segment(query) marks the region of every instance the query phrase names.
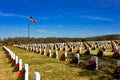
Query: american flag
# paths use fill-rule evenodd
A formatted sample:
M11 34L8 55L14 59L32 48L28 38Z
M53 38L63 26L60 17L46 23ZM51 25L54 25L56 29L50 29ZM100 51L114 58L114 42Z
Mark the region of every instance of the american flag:
M29 19L29 20L35 23L37 22L31 15Z

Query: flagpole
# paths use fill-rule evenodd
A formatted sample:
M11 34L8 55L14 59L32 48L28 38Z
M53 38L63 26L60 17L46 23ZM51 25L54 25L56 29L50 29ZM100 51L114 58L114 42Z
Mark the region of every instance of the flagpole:
M29 44L30 32L30 22L28 18L28 44Z
M30 42L30 21L34 22L35 24L37 22L34 18L33 19L31 15L28 20L28 45Z

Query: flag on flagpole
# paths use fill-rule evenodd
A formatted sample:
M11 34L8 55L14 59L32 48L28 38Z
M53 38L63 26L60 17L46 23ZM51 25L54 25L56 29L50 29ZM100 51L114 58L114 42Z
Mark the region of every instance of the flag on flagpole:
M37 22L31 15L29 19L29 20L35 23Z

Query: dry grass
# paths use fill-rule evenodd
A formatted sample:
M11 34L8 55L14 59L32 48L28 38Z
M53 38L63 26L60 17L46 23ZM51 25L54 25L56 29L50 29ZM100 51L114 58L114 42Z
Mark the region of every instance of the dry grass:
M2 52L2 47L0 47L0 80L15 80L17 77L17 72L15 73L12 72L13 67L10 67L10 64L8 62L8 58L5 58L5 55L3 51ZM10 75L11 74L13 75Z
M58 59L52 58L39 54L32 52L27 51L22 49L14 48L16 47L10 47L9 45L9 47L16 55L23 60L23 64L27 63L29 66L29 80L32 80L32 75L34 71L36 71L40 72L41 76L41 80L113 80L113 79L112 75L115 68L117 64L116 65L117 60L116 59L112 59L111 56L114 53L110 51L112 50L111 49L107 49L104 54L104 57L100 57L99 60L99 69L98 71L94 70L87 70L85 67L86 62L88 62L91 56L86 56L82 54L80 56L81 59L80 64L74 65L76 64L70 64L69 62L71 58L71 56L75 53L68 52L69 57L67 62L63 61L61 61ZM4 57L4 53L1 49L0 51L1 52L0 57L0 64L1 62L0 68L0 72L2 72L2 74L0 74L0 80L13 80L17 79L17 72L12 72L13 68L12 66L11 68L9 62L8 64L8 59ZM96 55L96 54L98 50L93 50L91 51L92 55ZM64 51L60 51L59 54L62 54L63 52ZM83 48L82 53L85 51ZM4 68L3 66L4 64Z

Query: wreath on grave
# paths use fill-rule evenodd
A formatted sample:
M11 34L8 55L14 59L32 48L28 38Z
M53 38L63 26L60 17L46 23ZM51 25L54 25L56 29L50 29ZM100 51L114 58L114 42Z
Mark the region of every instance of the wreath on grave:
M37 53L41 53L40 52L39 48Z
M113 52L117 49L113 47L112 49L112 53Z
M71 49L70 47L69 52L72 52L72 48Z
M97 54L97 56L101 57L102 55L103 57L103 52L101 51L100 50Z
M17 64L19 63L15 64L15 66L12 72L17 72L19 69L19 64Z
M79 49L75 52L78 53L79 53Z
M21 70L19 70L18 76L17 80L24 80L25 76L25 69L24 68Z
M120 79L120 67L117 67L114 72L113 77L117 79Z
M10 57L9 62L10 64L13 60L13 58Z
M44 55L44 50L42 50L41 54Z
M105 47L103 47L102 50L105 51Z
M9 63L10 63L11 58L10 54L8 57Z
M57 49L60 50L60 47Z
M89 69L94 69L96 66L96 64L94 60L91 60L86 64L88 70Z
M75 57L74 56L70 62L71 64L75 63L76 65L78 63L78 59Z
M55 57L57 56L55 52L52 56L52 58L57 58Z
M48 52L47 55L48 56L51 54Z
M113 56L113 58L119 59L120 57L118 53L114 53Z
M62 54L60 58L60 60L64 60L62 61L66 60L66 58L64 54Z
M94 47L96 46L92 47L92 51L93 50L97 49Z
M63 51L65 51L65 48L63 48Z
M15 66L15 61L16 60L12 59L11 64L12 62L11 67Z
M84 55L85 54L86 55L90 55L90 51L89 50L85 51Z

